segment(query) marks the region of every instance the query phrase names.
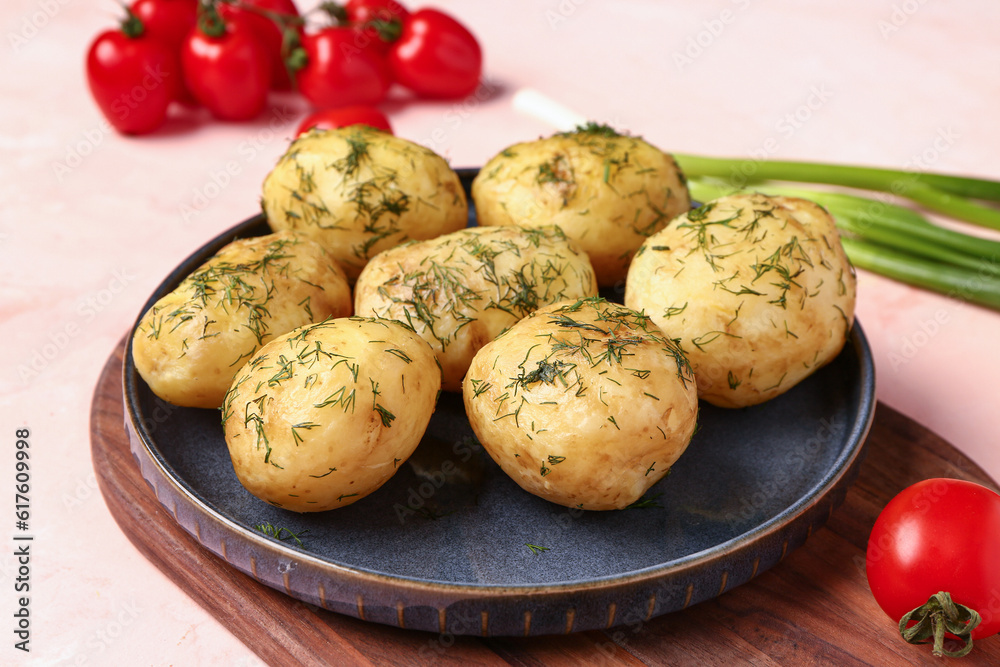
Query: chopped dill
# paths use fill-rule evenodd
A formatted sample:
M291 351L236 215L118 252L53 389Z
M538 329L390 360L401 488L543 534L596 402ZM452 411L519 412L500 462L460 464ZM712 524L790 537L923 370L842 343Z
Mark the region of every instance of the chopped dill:
M657 493L650 496L643 497L624 508L627 509L661 508L662 506L657 500L663 493Z
M292 539L301 547L303 544L300 537L309 532L308 529L300 531L296 533L284 527L277 527L268 522L263 522L255 526L256 529L268 536L281 541Z

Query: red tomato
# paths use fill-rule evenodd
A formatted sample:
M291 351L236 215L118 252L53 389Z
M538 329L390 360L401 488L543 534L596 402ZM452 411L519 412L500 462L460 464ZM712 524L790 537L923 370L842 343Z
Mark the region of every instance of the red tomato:
M372 40L372 44L382 53L388 53L393 39L398 38L401 25L409 19L410 12L395 0L348 0L343 7L348 21L358 27L366 37ZM378 26L367 25L373 22L378 22Z
M122 23L121 29L105 31L96 38L88 52L86 67L89 87L98 106L114 128L125 134L143 134L153 131L163 123L170 103L176 98L181 71L176 54L164 43L145 34L141 22L133 15Z
M396 81L423 97L436 98L454 98L466 96L475 91L478 85L482 68L482 53L479 43L469 30L449 15L435 9L421 9L411 15L408 21L403 24L401 37L392 44L389 54L389 63Z
M397 19L404 23L410 16L409 11L401 4L395 0L348 0L344 6L349 22L361 24L377 20L386 22Z
M172 48L179 49L191 29L196 25L198 6L198 0L135 0L131 5L132 12L144 25L148 34L163 41Z
M288 90L292 86L285 63L282 48L284 33L278 21L265 13L270 13L295 20L299 17L298 9L292 0L240 0L243 7L227 4L219 4L218 11L224 17L241 16L252 26L270 59L272 75L272 88L279 90ZM301 28L289 22L287 26L301 35ZM254 12L254 8L261 10Z
M357 124L361 124L392 133L392 129L388 119L382 112L372 106L358 106L326 109L318 111L306 117L299 126L296 135L301 135L313 128L322 129L334 129Z
M866 567L868 580L875 598L883 610L897 622L907 613L927 602L932 595L942 591L950 594L953 601L977 611L983 620L971 633L973 641L1000 632L1000 495L978 484L954 479L928 479L910 486L889 502L877 519L868 542Z
M144 25L148 36L161 40L169 46L175 53L179 54L181 46L190 31L197 23L198 0L134 0L130 8L133 13ZM178 88L178 101L188 105L196 105L196 100L181 80Z
M215 35L206 34L199 26L190 33L182 48L181 59L185 83L201 104L208 108L214 116L224 120L248 120L258 115L266 103L270 79L270 62L252 27L240 17L231 17L213 26L212 32L221 32Z
M391 76L384 60L375 49L363 46L368 40L354 28L331 27L314 34L306 34L302 40L302 48L306 58L306 64L296 72L296 81L300 92L317 108L356 105L375 105L384 98L391 84Z

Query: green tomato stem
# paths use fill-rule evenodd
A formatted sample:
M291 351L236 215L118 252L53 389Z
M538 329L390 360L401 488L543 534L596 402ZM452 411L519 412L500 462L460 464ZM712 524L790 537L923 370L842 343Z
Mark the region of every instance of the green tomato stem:
M199 6L197 25L198 29L204 34L210 37L223 37L226 33L226 25L219 12L215 2L202 2Z
M368 22L365 26L374 29L379 38L386 43L392 43L400 39L402 32L402 24L400 20L394 18L389 21L378 19Z
M135 39L141 37L145 32L145 26L141 19L134 13L130 7L125 6L126 16L121 20L120 27L123 34L130 39Z
M981 616L974 610L952 601L950 594L946 592L940 592L931 596L926 603L903 616L899 623L899 630L904 640L913 644L933 643L932 653L936 656L959 657L965 656L972 650L973 644L971 633L981 622ZM947 632L964 642L961 648L956 651L945 650L943 644ZM914 625L908 626L912 620Z
M326 1L319 4L316 9L327 15L330 19L334 21L335 25L347 25L348 21L347 11L345 5L339 2L331 1Z

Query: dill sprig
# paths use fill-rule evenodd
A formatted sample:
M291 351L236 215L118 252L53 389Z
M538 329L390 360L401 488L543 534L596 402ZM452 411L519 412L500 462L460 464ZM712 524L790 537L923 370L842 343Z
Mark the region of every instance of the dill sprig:
M256 529L268 536L281 541L292 539L301 547L303 544L300 537L309 532L307 528L296 533L284 527L277 527L269 522L263 522L255 526Z
M659 508L663 506L657 500L663 493L656 493L651 495L643 497L627 506L623 509Z
M589 121L583 124L577 125L571 132L558 133L562 136L584 135L604 137L605 138L615 138L629 135L620 133L609 125L593 121Z

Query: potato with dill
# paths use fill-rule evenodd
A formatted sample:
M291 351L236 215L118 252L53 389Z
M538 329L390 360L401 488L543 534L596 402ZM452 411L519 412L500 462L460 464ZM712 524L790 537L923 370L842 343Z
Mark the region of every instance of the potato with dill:
M442 370L442 389L461 392L461 381L475 353L487 342L537 308L557 301L597 295L595 276L588 257L557 228L551 226L532 229L513 227L481 227L469 228L431 240L409 243L383 252L372 259L362 272L355 287L355 309L359 315L383 317L405 321L434 348Z
M820 206L802 199L748 193L720 198L673 220L667 228L650 238L635 257L627 278L625 303L644 312L679 341L688 355L696 375L700 397L715 405L735 408L761 403L785 392L836 357L846 341L854 319L855 274L841 244L833 218Z
M272 230L293 229L309 236L325 247L342 265L350 279L354 280L371 257L383 250L413 239L429 239L467 226L468 206L459 178L443 158L423 146L363 125L356 125L345 128L328 130L312 130L296 139L264 181L262 206Z
M318 512L349 505L375 491L391 477L419 444L434 409L440 384L440 375L432 352L423 340L399 322L352 316L305 326L271 341L254 355L234 381L222 407L223 429L235 472L243 486L255 496L273 505L297 512Z
M691 207L685 177L672 157L638 137L622 135L608 126L591 123L576 130L510 146L488 162L474 180L472 188L479 224L532 226L556 224L590 255L600 286L610 286L624 279L632 256L647 237L663 228L669 220Z
M218 408L241 365L259 348L274 337L302 325L325 318L350 316L352 308L350 287L342 269L319 245L290 231L233 241L181 282L177 288L157 301L141 318L132 337L132 356L137 370L155 394L170 403L187 407Z
M622 509L633 503L666 474L687 447L695 429L698 411L695 380L683 352L644 315L598 297L550 305L533 312L481 349L474 358L464 382L463 398L472 428L488 453L519 486L531 493L563 506L592 510Z

